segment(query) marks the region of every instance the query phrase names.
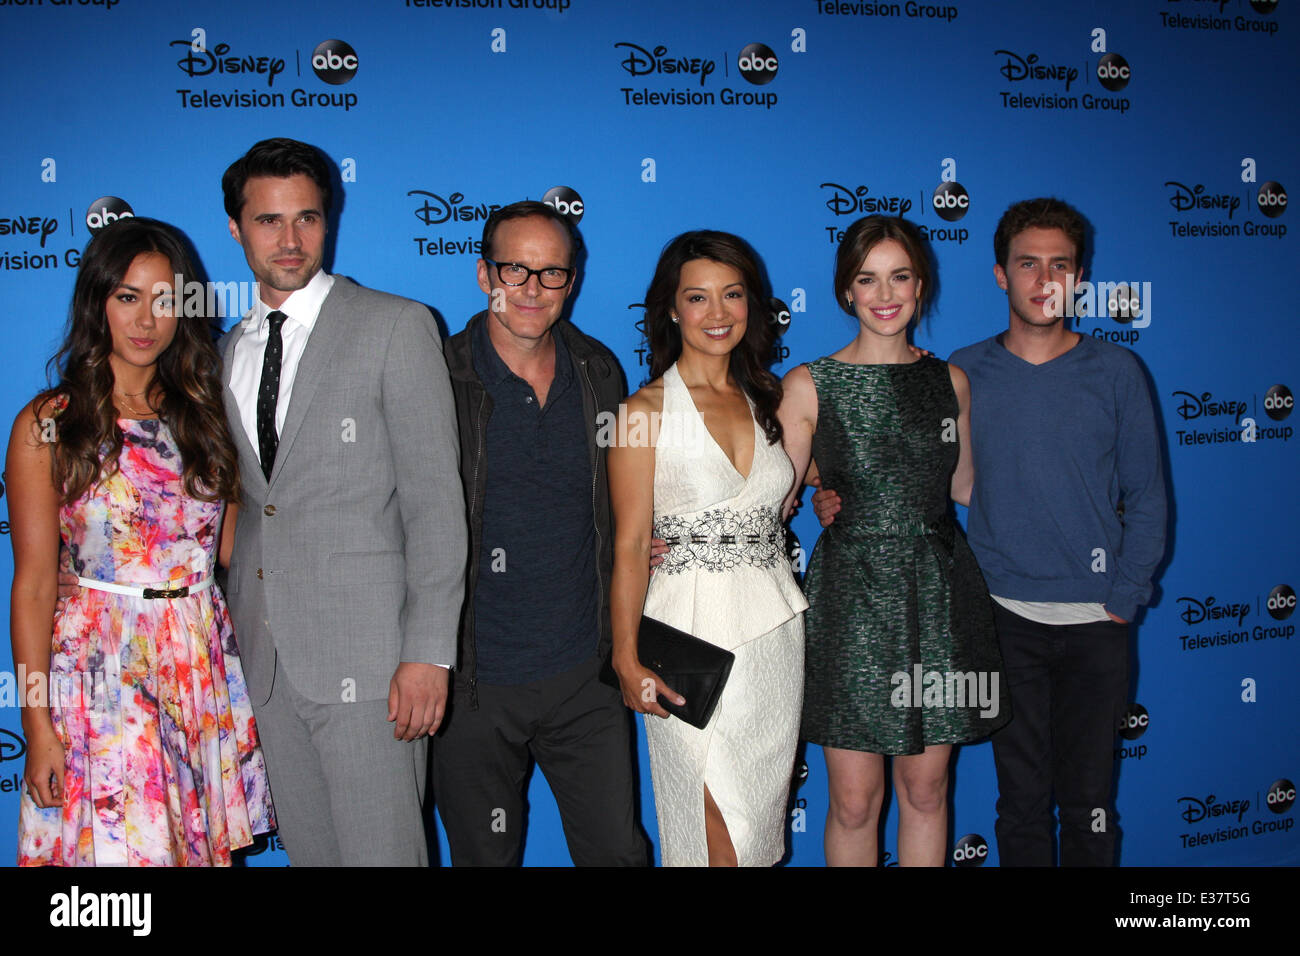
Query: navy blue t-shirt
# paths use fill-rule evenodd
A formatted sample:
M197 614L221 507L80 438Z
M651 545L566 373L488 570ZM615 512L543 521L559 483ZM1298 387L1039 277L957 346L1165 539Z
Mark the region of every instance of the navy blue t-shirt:
M485 434L486 489L483 506L482 541L474 608L478 679L487 684L519 684L546 678L572 669L595 654L599 637L597 560L595 543L593 473L582 400L582 383L560 335L555 333L555 375L543 408L530 385L509 370L491 343L486 323L496 320L490 315L473 332L472 348L475 370L494 403Z

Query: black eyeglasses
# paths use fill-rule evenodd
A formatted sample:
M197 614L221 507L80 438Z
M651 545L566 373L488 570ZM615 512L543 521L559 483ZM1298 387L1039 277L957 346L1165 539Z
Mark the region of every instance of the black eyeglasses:
M500 262L485 259L483 260L494 266L501 281L509 286L520 286L526 284L531 276L537 276L541 287L548 289L564 289L570 282L575 270L571 268L555 267L548 267L541 269L532 269L517 263Z

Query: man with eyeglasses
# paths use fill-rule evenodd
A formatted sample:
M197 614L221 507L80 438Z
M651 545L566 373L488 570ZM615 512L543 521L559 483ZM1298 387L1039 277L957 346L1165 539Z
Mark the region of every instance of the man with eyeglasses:
M454 865L518 866L522 848L525 780L530 756L545 774L559 808L571 857L576 866L645 866L647 844L634 818L634 782L629 718L618 693L598 680L600 662L611 644L607 592L612 564L612 524L603 448L597 444L597 415L615 411L626 394L621 369L610 351L560 317L573 286L579 241L571 222L549 205L525 200L494 211L485 223L476 278L490 302L446 347L460 426L462 471L471 529L468 583L450 713L434 745L434 789Z

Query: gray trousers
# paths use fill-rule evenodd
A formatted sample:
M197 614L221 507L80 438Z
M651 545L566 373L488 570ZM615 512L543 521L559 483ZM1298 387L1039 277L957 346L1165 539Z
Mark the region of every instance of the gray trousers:
M394 724L387 721L387 700L329 704L314 703L297 692L277 660L271 697L265 705L254 708L279 826L278 833L293 866L426 866L427 853L421 809L427 765L427 737L407 743L393 738Z

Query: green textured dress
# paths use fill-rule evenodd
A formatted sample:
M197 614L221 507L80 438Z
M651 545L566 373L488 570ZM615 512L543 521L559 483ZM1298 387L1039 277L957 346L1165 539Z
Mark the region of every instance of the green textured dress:
M837 491L843 508L818 540L806 577L806 657L802 738L822 746L885 754L918 754L928 745L964 743L984 737L1010 720L1010 709L988 592L973 554L949 513L949 485L958 458L957 405L946 362L928 356L907 365L855 365L824 357L808 365L818 395L818 418L812 448L824 488Z

